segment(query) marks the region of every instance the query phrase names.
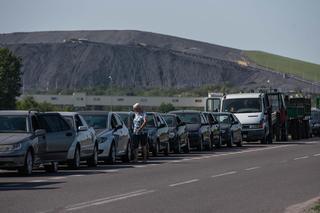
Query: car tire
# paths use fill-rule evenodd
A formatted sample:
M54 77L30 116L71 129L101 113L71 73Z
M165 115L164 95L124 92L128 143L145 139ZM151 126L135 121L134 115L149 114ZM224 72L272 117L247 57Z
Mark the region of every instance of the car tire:
M98 147L96 144L94 147L93 154L87 161L87 165L90 167L96 167L98 164Z
M231 132L230 138L227 142L227 147L232 147L233 143L234 143L233 138L233 133Z
M47 173L57 173L58 171L58 163L56 162L52 162L48 165L45 165L44 168Z
M69 167L72 169L79 169L80 167L80 161L81 163L80 154L80 150L79 146L77 146L75 151L74 153L74 157L69 163Z
M131 161L132 159L132 152L131 143L129 140L128 142L125 156L122 157L122 162L127 163Z
M107 162L109 164L115 164L116 162L116 147L114 141L111 145L109 153L109 156Z
M28 175L28 176L32 174L33 168L33 155L31 150L28 150L26 154L23 167L19 168L18 171L20 174L24 175Z

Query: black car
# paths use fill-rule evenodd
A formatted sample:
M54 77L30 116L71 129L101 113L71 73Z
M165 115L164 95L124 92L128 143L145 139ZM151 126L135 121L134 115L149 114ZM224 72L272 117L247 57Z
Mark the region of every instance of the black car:
M212 113L213 112L203 112L203 113L206 117L211 128L211 140L213 143L215 147L215 148L219 148L221 145L220 129L220 125L219 122Z
M175 153L179 153L183 152L188 153L190 150L190 145L189 141L187 128L185 123L181 121L181 120L178 115L170 114L163 114L162 116L165 120L169 128L169 132L170 146L171 150L175 152Z
M157 156L160 152L163 152L166 156L168 155L170 151L169 136L169 129L167 124L160 114L155 112L147 112L147 122L146 126L143 131L146 131L148 135L148 139L149 149L152 153L153 156Z
M216 113L217 112L213 113L213 114L218 121L219 121L220 125L221 142L231 148L233 144L234 144L238 146L242 146L242 135L241 130L242 132L242 126L236 116L235 116L231 113L226 112Z
M178 115L183 122L186 123L190 145L191 148L196 148L200 151L204 150L204 148L207 148L207 150L212 150L213 147L212 142L210 137L211 133L210 126L206 118L202 112L193 110L181 110L177 111L173 111L168 114L173 114Z
M314 107L311 111L310 127L311 127L312 134L316 136L320 136L320 110L315 108Z

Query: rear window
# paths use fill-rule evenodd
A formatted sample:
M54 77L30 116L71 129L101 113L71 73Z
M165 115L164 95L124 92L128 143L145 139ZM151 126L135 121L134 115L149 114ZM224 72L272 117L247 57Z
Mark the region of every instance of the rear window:
M28 131L27 124L27 116L21 116L1 115L0 118L0 132L26 132Z
M93 127L95 129L106 129L107 127L108 115L82 115L82 116L85 120L89 126Z

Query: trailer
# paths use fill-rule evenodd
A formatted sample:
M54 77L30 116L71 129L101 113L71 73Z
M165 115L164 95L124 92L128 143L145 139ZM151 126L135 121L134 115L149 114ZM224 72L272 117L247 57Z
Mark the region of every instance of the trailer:
M295 140L309 138L311 133L310 129L310 125L309 123L311 115L311 99L308 97L301 95L297 94L291 95L286 95L285 97L285 101L287 106L288 122L288 132L292 139Z

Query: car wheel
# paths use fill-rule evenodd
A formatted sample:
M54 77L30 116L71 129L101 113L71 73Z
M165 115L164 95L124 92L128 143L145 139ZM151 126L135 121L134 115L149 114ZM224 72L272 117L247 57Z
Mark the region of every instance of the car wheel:
M69 164L69 167L73 169L78 169L80 166L80 160L81 162L80 157L80 150L79 146L77 146L74 154L74 157Z
M113 142L110 149L109 154L108 161L106 161L110 164L115 164L116 162L116 150L115 143Z
M52 162L48 165L45 165L44 167L46 172L51 173L57 173L58 171L58 163L56 162Z
M33 166L33 155L31 151L32 150L28 150L27 154L26 154L23 167L18 170L20 174L25 175L30 175L32 174Z
M87 161L87 165L90 167L96 167L98 164L98 149L96 144L94 147L93 154Z
M132 157L131 153L132 155L131 145L130 141L128 141L127 148L125 156L123 156L122 161L125 163L130 162L132 158Z
M229 139L227 143L227 147L232 147L232 146L234 142L233 135L232 131Z

